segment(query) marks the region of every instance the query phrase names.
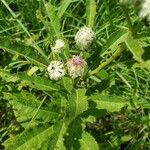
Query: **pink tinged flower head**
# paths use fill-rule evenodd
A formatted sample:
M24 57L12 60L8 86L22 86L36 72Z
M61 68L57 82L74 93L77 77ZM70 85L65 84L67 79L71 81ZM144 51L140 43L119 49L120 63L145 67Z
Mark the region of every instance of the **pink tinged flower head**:
M65 71L63 63L60 61L51 61L48 67L47 68L47 69L50 79L54 80L58 80L59 79L63 76L65 75Z
M68 72L71 77L74 78L78 77L83 75L85 68L87 64L85 60L79 56L73 56L72 58L68 60L67 65Z
M89 48L89 47L91 44L95 36L95 34L91 28L85 26L83 27L76 33L75 38L76 45L82 50Z

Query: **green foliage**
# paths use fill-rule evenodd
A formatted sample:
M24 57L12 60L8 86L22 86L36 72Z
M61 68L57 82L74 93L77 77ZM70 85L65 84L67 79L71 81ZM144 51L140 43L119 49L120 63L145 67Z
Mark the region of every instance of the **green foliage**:
M12 95L9 93L4 93L4 98L9 100L9 102L12 106L14 110L14 111L17 121L21 123L21 125L25 127L28 126L28 123L31 124L36 124L36 120L40 122L48 122L48 121L58 117L59 113L59 110L57 113L56 111L51 109L47 106L48 107L43 107L42 105L43 101L38 101L35 96L30 93L27 93L22 91L21 93L13 93L13 95ZM30 123L29 122L30 120Z
M25 84L25 86L28 85L33 88L40 90L51 91L57 91L61 89L61 86L57 84L54 85L54 83L46 78L44 77L37 76L33 75L35 76L30 76L24 73L11 74L8 72L1 70L0 71L0 75L5 77L5 75L11 77L9 78L13 78L14 77L16 81L16 78L21 80L24 86Z
M122 110L120 109L126 106L131 104L130 103L128 100L127 100L119 96L113 95L109 96L111 95L105 95L107 94L103 95L98 93L95 93L95 94L91 96L89 100L95 103L96 103L96 107L99 109L105 109L111 112L117 111L115 112Z
M0 53L1 57L0 62L0 129L0 149L13 150L40 150L72 150L127 149L149 149L149 141L150 106L149 102L150 98L150 60L149 49L150 45L149 32L149 27L146 26L143 21L139 20L136 13L128 7L119 4L119 1L97 0L61 0L63 1L53 0L48 1L44 0L33 1L31 0L8 0L10 1L1 0L0 5L0 19L1 23L0 28ZM79 55L83 57L87 63L86 71L83 76L74 79L70 77L67 70L66 75L57 81L51 80L48 76L47 67L52 60L58 60L63 62L65 69L68 59L74 55ZM85 51L80 51L75 45L74 39L76 32L80 27L85 25L93 29L96 37L90 47ZM55 53L51 50L58 38L64 40L65 45L61 53Z
M43 4L45 5L46 13L50 20L51 30L53 33L53 35L57 37L58 38L59 38L61 33L60 32L60 24L59 19L56 12L56 8L52 5L50 4L52 3L45 3L47 4Z
M39 149L43 148L41 147L43 142L48 139L51 134L53 133L52 129L53 128L48 125L44 125L40 126L41 125L34 127L35 128L25 130L24 132L20 134L15 137L10 138L9 140L4 143L6 149L9 150L15 150L32 149Z
M127 39L126 42L126 44L129 49L132 53L135 60L139 62L143 62L142 57L142 56L144 52L143 48L141 47L136 39L133 39L132 35L130 34Z
M60 19L64 14L68 7L73 1L71 0L64 0L60 3L62 3L60 6L57 14Z
M86 90L84 89L77 89L79 90L74 90L76 91L69 96L69 99L68 106L69 104L68 109L68 119L69 117L68 121L69 123L71 119L71 121L86 110L88 109L88 103L86 95L85 97Z
M25 46L22 44L20 44L13 40L11 40L7 38L0 38L0 48L5 50L13 54L16 54L24 57L34 64L45 68L48 64L48 62L35 52L33 48L29 46Z
M66 90L71 93L71 92L73 89L73 82L71 78L67 77L63 77L63 85Z
M99 150L98 144L97 143L93 137L87 132L83 132L82 134L82 138L78 141L80 141L80 146L81 144L80 150Z

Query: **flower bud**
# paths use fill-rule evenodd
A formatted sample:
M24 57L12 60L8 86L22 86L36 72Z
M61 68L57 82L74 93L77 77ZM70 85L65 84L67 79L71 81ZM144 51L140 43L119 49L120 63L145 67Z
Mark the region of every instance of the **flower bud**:
M54 47L51 47L53 53L59 53L63 50L65 46L65 42L63 40L59 39L55 41L55 43Z
M82 50L87 49L91 44L93 40L95 35L91 28L86 27L82 27L76 34L75 37L75 41L77 46Z
M83 75L85 68L87 64L85 60L79 56L73 56L72 58L68 60L67 65L68 72L71 77L74 78L78 77Z

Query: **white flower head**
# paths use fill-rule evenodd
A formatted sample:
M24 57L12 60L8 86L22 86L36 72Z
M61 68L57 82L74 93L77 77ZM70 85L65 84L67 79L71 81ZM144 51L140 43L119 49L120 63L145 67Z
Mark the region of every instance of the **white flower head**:
M150 0L144 0L141 6L141 9L139 13L139 17L142 19L147 18L148 21L150 21Z
M73 78L75 78L83 75L85 68L87 64L85 60L79 56L73 56L72 58L67 61L67 67L69 75Z
M76 33L75 38L76 45L82 50L87 49L91 44L95 36L95 34L92 30L91 28L85 26L83 27Z
M60 61L51 61L48 67L47 68L47 69L50 79L55 80L57 80L61 78L61 77L65 75L65 70L62 62Z
M55 43L54 47L51 47L52 51L52 52L56 53L60 53L64 48L65 46L65 42L61 39L59 39L55 41Z

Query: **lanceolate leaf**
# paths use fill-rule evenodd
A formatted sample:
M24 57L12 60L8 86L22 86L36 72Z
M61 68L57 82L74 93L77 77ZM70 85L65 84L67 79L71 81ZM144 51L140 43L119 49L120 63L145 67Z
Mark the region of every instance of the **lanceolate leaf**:
M92 28L94 25L95 18L96 12L96 4L95 0L86 0L86 14L87 18L86 23L87 26Z
M131 52L132 53L135 60L141 63L143 62L142 56L144 52L143 48L142 48L136 39L133 39L132 35L130 33L126 41L126 44L128 48Z
M99 93L96 93L90 97L89 101L91 101L91 103L95 103L96 104L96 108L101 109L105 109L111 112L117 111L121 110L121 108L127 105L131 106L130 105L130 102L126 99L121 98L123 97L117 96L103 95Z
M69 120L72 120L76 117L82 113L86 110L88 109L88 104L87 97L85 95L86 90L84 89L78 89L74 92L76 93L72 93L69 97L69 100L68 113Z
M80 141L80 146L81 144L80 150L99 150L98 144L97 143L92 135L87 132L83 132L82 134L82 138L78 141Z
M43 59L44 58L37 54L37 53L33 48L28 46L24 46L23 44L20 44L13 40L9 40L8 38L0 38L0 48L5 50L13 54L19 54L19 55L24 57L30 61L30 62L34 64L45 68L48 64L47 60Z
M4 72L1 68L0 71L0 75L4 76L5 75L10 77L14 77L19 79L25 83L25 85L29 85L30 87L35 88L39 90L52 91L57 91L61 89L62 87L59 85L55 83L55 84L49 79L47 79L47 78L34 75L35 76L28 76L28 75L24 73L10 74L9 72L5 71Z
M22 93L12 93L14 94L6 93L4 95L5 99L8 99L10 104L14 107L13 108L16 118L18 122L22 123L23 127L24 125L28 125L31 120L33 121L30 123L34 124L34 120L39 119L40 121L47 122L57 117L60 114L57 112L52 110L48 107L47 106L43 107L41 101L37 100L37 98L33 95L30 93L24 92L20 92Z
M13 137L9 139L4 143L5 149L6 150L30 150L34 149L35 150L42 149L41 145L45 140L49 140L48 139L53 132L52 127L49 125L42 125L44 124L40 125L36 127L26 130L22 133L13 138Z

